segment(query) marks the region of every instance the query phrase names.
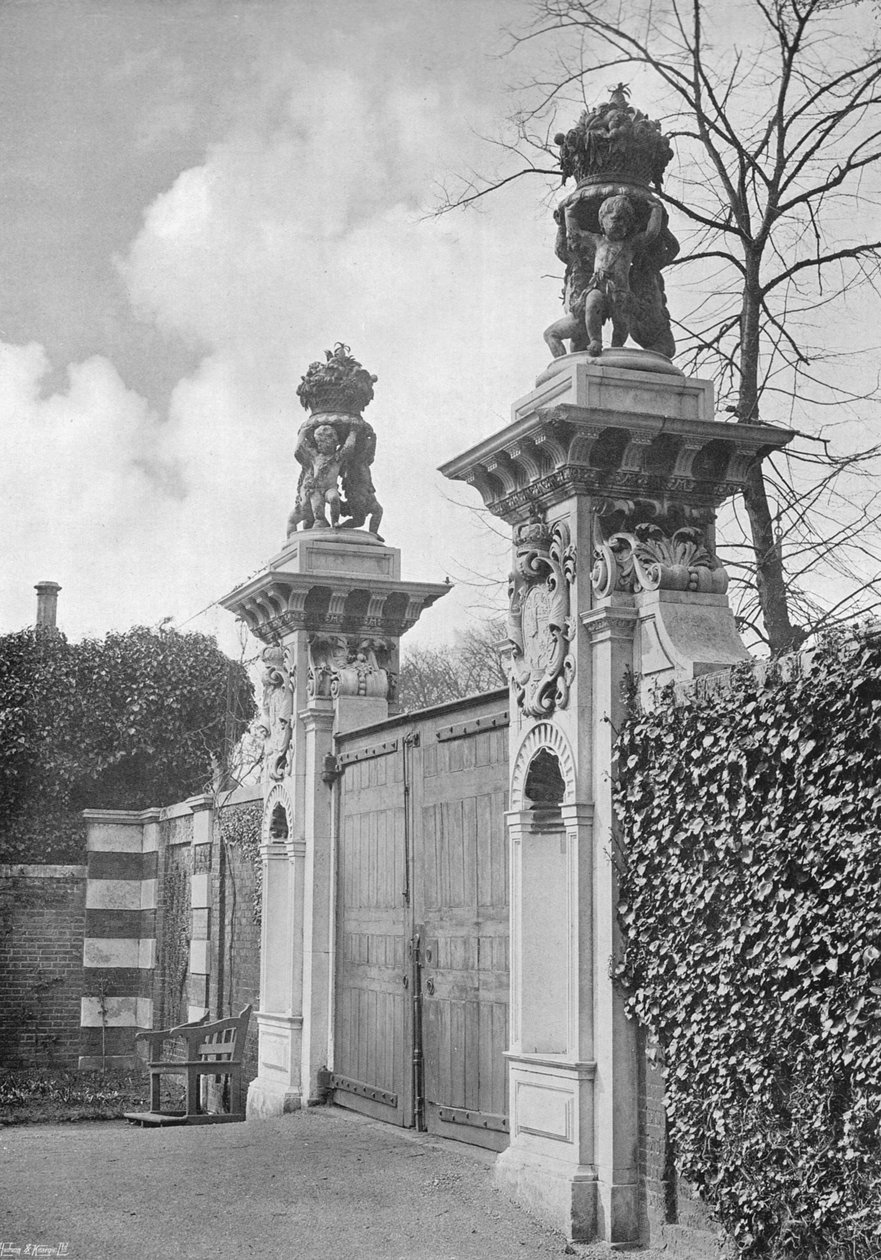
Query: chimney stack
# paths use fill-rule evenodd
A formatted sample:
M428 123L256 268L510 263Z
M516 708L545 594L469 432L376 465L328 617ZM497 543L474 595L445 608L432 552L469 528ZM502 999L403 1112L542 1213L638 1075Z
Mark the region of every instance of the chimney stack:
M36 584L35 589L38 595L36 625L45 628L56 628L58 593L62 588L57 582L45 581Z

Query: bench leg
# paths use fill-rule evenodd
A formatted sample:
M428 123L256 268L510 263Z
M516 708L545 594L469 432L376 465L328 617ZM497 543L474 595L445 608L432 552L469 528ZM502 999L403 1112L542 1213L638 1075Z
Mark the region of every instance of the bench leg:
M157 1113L160 1111L160 1096L161 1072L151 1070L150 1077L150 1110Z
M199 1074L193 1069L188 1069L187 1073L186 1096L186 1115L197 1115L201 1113L199 1094Z
M241 1099L241 1070L229 1073L230 1091L230 1114L240 1114L242 1110Z

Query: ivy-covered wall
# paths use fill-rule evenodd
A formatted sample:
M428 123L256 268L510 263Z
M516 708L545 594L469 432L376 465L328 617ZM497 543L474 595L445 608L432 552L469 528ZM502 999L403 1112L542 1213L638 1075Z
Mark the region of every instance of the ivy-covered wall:
M157 964L154 976L154 1026L167 1027L188 1019L190 1006L206 1002L213 1018L236 1014L248 1004L259 1007L260 957L260 865L259 845L262 798L256 790L241 790L227 800L222 795L215 805L211 842L194 845L193 815L174 816L160 823L160 851L156 925L157 941ZM203 978L192 974L190 948L192 941L208 941L209 968L206 989ZM192 879L196 870L209 876L211 890L207 909L196 908L192 900ZM249 1079L248 1060L253 1059L252 1075L256 1075L256 1020L252 1018L246 1052L244 1079ZM202 987L195 993L193 981Z
M192 841L192 815L164 819L160 825L156 926L156 967L153 979L154 1028L167 1028L186 1021L188 1017L187 982L191 935L191 882L193 870Z
M260 990L260 919L262 872L259 849L262 803L262 799L240 802L232 801L218 810L215 828L218 852L214 870L214 920L216 932L212 1008L218 1015L236 1014L249 1004L258 1010ZM258 1035L256 1019L252 1016L243 1061L243 1080L249 1082L258 1074Z
M881 1253L881 635L863 628L828 636L812 654L759 668L745 668L676 696L667 693L649 712L633 709L618 742L618 806L622 839L619 917L626 941L618 972L633 1013L656 1040L663 1065L667 1124L678 1171L713 1209L740 1256L806 1260L875 1260Z

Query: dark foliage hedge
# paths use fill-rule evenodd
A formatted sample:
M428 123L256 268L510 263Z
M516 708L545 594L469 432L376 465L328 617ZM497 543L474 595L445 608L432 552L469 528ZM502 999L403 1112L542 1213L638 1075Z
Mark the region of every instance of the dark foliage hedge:
M627 940L619 973L628 993L631 1013L653 1030L661 1046L666 1072L667 1106L679 1169L711 1205L742 1256L834 1260L878 1260L881 1247L881 638L867 629L829 636L810 658L732 674L729 689L699 691L679 704L669 695L649 713L633 708L619 739L617 802L623 832L620 921Z
M213 763L222 759L253 717L253 690L245 669L225 656L212 638L200 634L138 628L72 644L59 631L32 628L0 637L0 862L58 862L82 860L84 830L80 814L84 808L135 809L175 802L203 789L210 782Z

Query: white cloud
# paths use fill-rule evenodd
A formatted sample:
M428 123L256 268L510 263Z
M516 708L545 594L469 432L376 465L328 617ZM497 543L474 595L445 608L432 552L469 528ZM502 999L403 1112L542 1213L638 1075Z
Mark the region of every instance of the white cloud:
M99 356L69 367L67 389L42 398L40 387L51 366L41 346L0 345L0 419L5 437L0 490L7 514L0 583L6 620L13 625L32 623L36 604L29 584L44 579L58 580L69 590L64 597L79 624L96 630L115 621L114 608L122 582L142 567L159 508L155 480L144 463L154 458L155 418L142 398L125 387L112 364ZM139 608L135 581L133 607Z
M506 423L510 405L546 361L540 331L555 315L558 285L541 276L553 266L550 224L536 226L537 187L500 194L486 213L425 220L436 182L477 159L475 131L491 131L499 114L500 66L483 60L489 34L509 0L452 21L465 7L387 3L379 24L354 4L332 40L282 5L242 28L244 52L230 44L228 71L201 68L194 48L184 48L154 94L138 144L197 143L203 101L211 98L210 135L225 134L143 211L142 227L117 264L135 316L196 347L201 362L172 391L167 412L158 417L100 354L70 367L68 384L46 398L39 391L51 367L40 345L6 347L0 360L0 410L12 439L3 484L12 525L1 580L7 626L33 620L32 582L51 577L63 584L59 619L76 636L174 615L180 624L263 564L280 547L298 476L292 448L303 414L294 391L309 362L340 339L380 378L370 416L380 439L374 478L386 512L382 533L402 550L405 577L435 581L466 568L503 573L498 542L480 536L471 513L451 507L446 495L476 502L476 495L442 483L435 466ZM435 638L481 593L462 588L425 619ZM150 67L132 66L119 91L144 91ZM231 618L215 611L190 624L231 631Z
M186 469L188 529L204 544L205 562L234 581L271 555L281 540L296 481L294 435L304 416L294 392L310 360L341 338L380 379L369 415L380 437L374 480L387 512L382 531L390 543L403 546L406 576L436 581L462 561L476 570L488 567L470 515L449 505L436 465L505 423L512 399L528 390L546 358L540 331L555 315L556 285L541 278L550 256L550 236L500 196L497 214L426 220L415 211L433 176L453 161L450 121L431 92L402 85L381 95L352 74L311 66L308 92L292 91L280 123L275 109L263 130L254 121L210 149L202 166L188 170L147 211L142 229L120 267L137 311L207 348L199 371L176 387L162 441L162 457ZM460 619L470 592L445 600L441 620ZM320 127L311 122L315 98L325 102Z

